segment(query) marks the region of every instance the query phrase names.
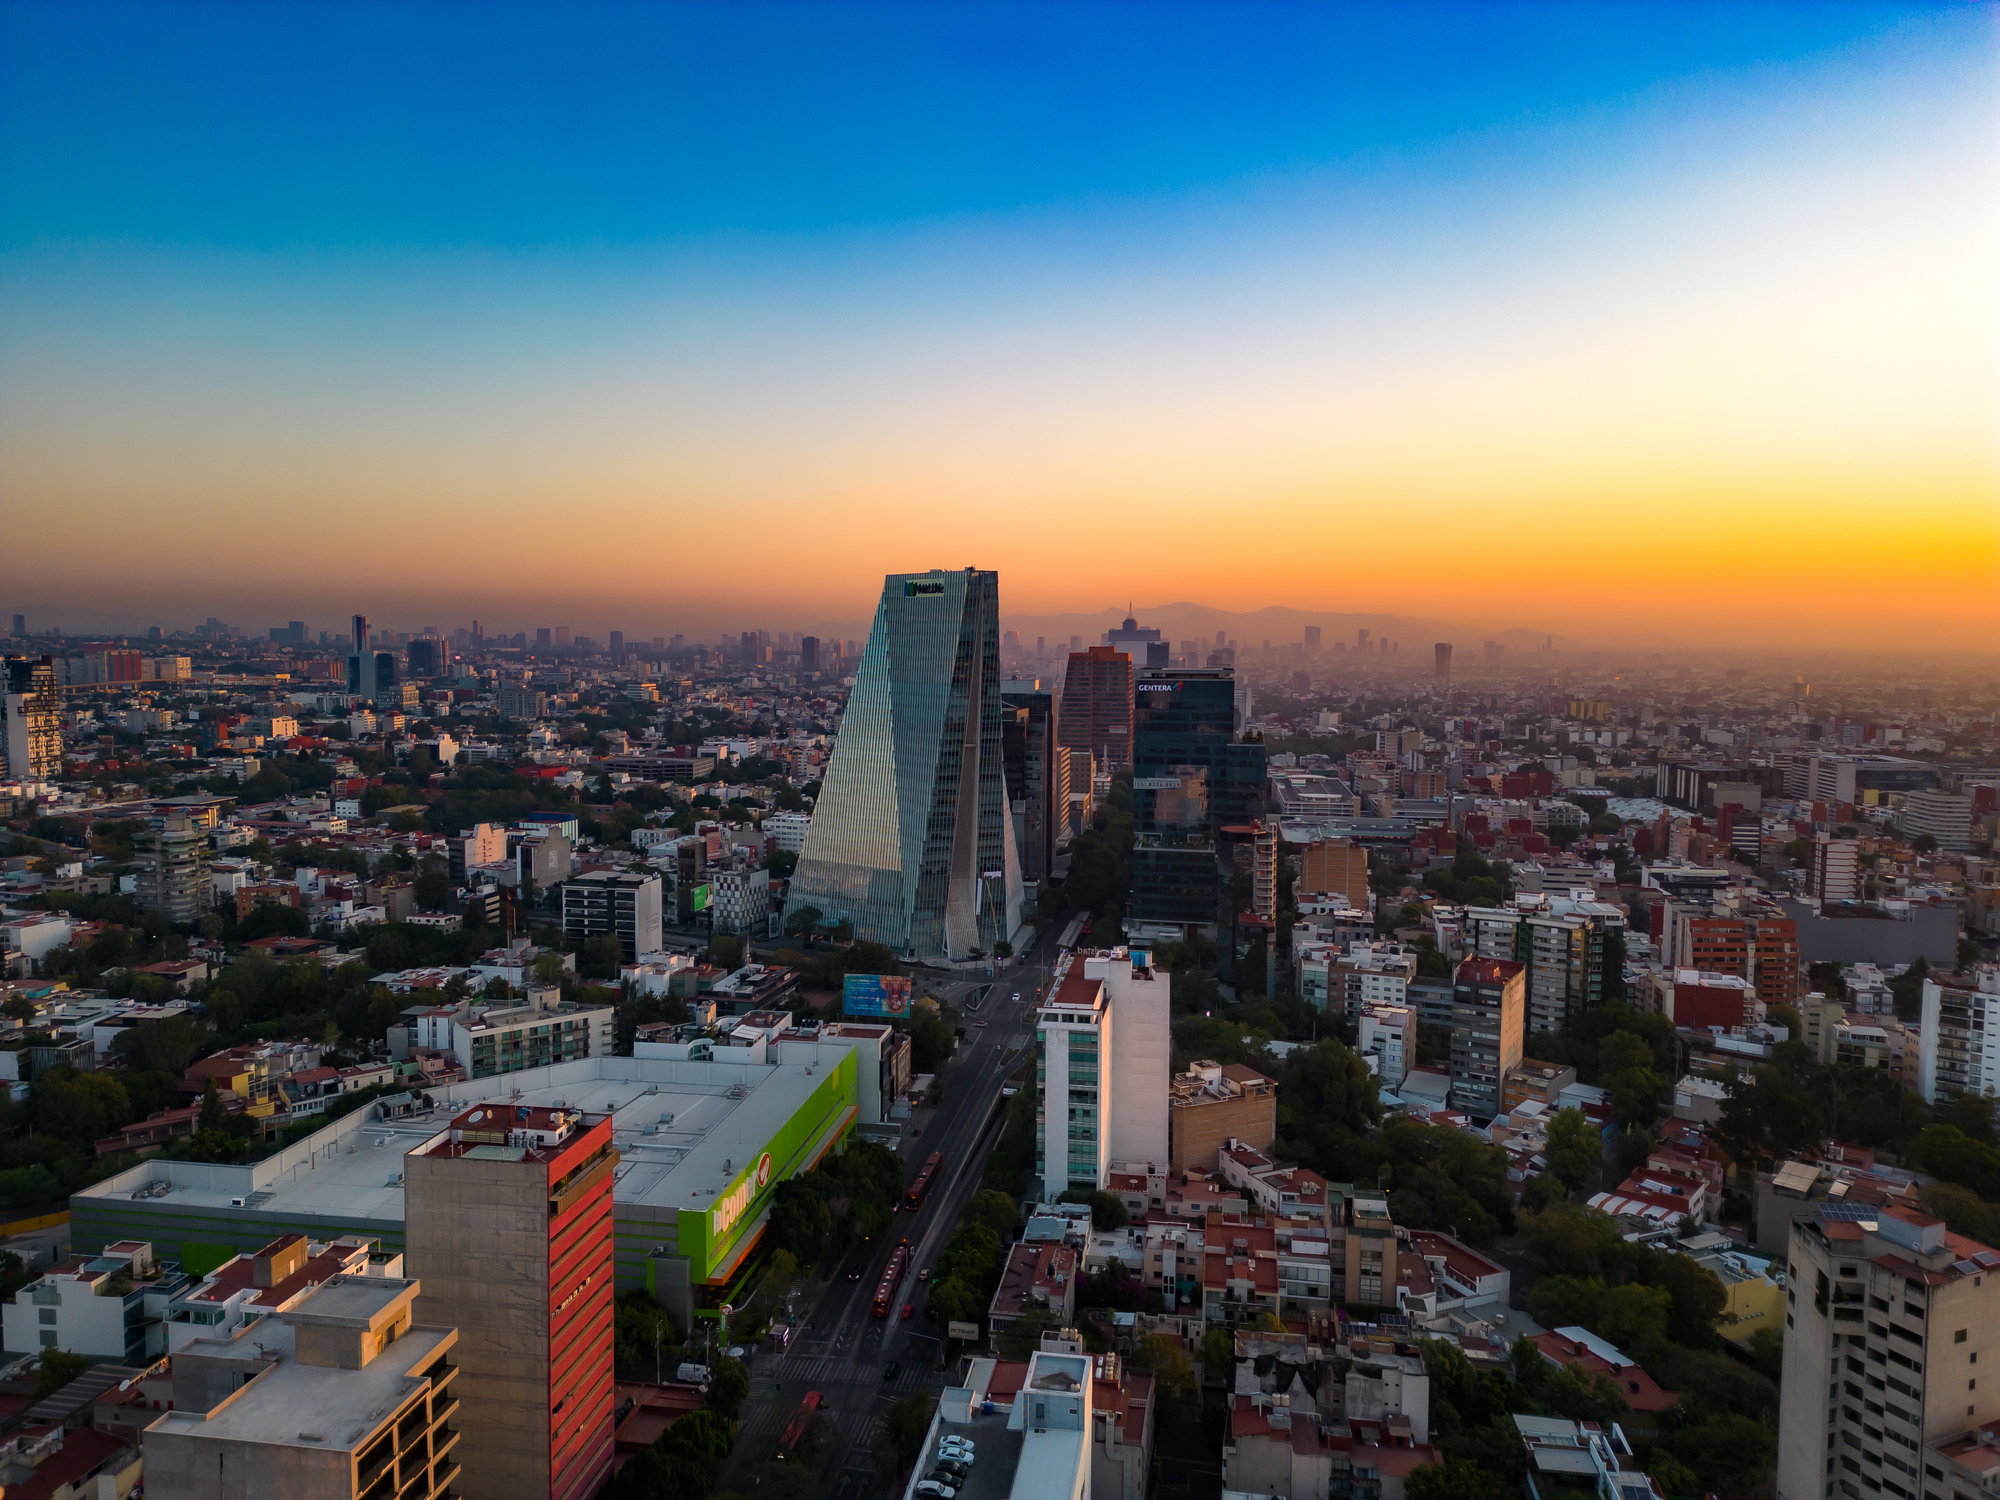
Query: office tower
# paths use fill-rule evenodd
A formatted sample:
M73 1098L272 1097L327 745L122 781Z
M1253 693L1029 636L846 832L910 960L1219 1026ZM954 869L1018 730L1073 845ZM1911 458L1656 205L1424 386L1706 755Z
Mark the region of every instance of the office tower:
M1485 641L1482 648L1484 663L1489 669L1498 665L1503 655L1504 649L1499 643L1491 641Z
M662 934L662 885L659 876L598 870L575 876L562 885L562 923L564 934L581 939L605 935L617 936L625 960L634 961L640 953L659 951Z
M1082 643L1080 635L1072 635L1070 639L1070 649L1073 651L1081 649Z
M612 631L609 635L609 654L613 661L622 663L625 657L625 644L623 631Z
M739 647L742 658L745 663L755 662L758 658L757 633L753 631L745 631L740 633L739 640Z
M799 643L800 669L802 673L817 673L820 669L819 648L820 642L816 636L802 636Z
M1809 892L1823 902L1853 901L1859 894L1859 867L1856 841L1820 834L1813 843L1809 873Z
M1320 648L1322 639L1322 630L1320 626L1315 625L1304 627L1303 641L1308 653L1317 653Z
M1066 779L1059 774L1058 701L1052 688L1038 680L1005 682L1002 686L1003 722L1003 758L1017 853L1023 882L1045 882L1050 878L1066 810Z
M443 642L429 639L419 639L410 641L407 651L409 675L414 678L432 678L443 674L447 663L447 654Z
M25 614L15 613L12 618L11 635L17 638L25 637L27 633Z
M554 644L557 649L567 649L572 643L571 627L565 626L554 627Z
M1369 648L1370 629L1361 628L1356 631L1356 642L1357 650L1366 652Z
M1138 626L1135 618L1128 615L1119 627L1105 633L1104 643L1115 650L1125 651L1136 665L1165 667L1168 663L1168 647L1159 629Z
M484 637L482 622L475 618L471 625L471 637L475 643L483 643Z
M394 652L372 650L368 617L358 614L352 617L352 649L347 662L347 690L362 701L385 703L396 680Z
M590 1122L576 1109L483 1104L461 1112L440 1139L404 1157L407 1267L423 1288L417 1311L427 1321L459 1329L461 1491L473 1500L504 1500L514 1496L574 1500L593 1495L611 1471L614 1449L612 1182L619 1162L609 1114Z
M1329 839L1312 842L1304 852L1303 869L1297 887L1299 891L1343 896L1352 909L1366 912L1369 895L1367 851L1362 847L1344 839Z
M1060 730L1065 747L1089 750L1101 766L1115 767L1130 763L1134 694L1131 656L1102 644L1069 655L1060 711Z
M1046 642L1046 637L1038 636L1036 640L1035 650L1038 659L1045 657L1047 649Z
M1019 922L1022 877L1006 798L996 572L968 570L888 575L789 892L787 914L811 908L829 921L852 921L856 935L913 958L960 958L1014 938Z
M1991 1098L2000 1091L2000 966L1981 965L1972 984L1957 976L1923 981L1920 1031L1921 1045L1916 1088L1928 1104L1943 1105L1962 1095Z
M235 1500L268 1495L293 1500L355 1500L392 1495L401 1500L441 1500L458 1492L469 1413L461 1401L457 1330L418 1323L413 1306L425 1288L417 1279L340 1273L302 1291L251 1326L184 1343L172 1356L169 1410L143 1412L144 1491L153 1500ZM296 1233L275 1242L253 1260L260 1287L274 1287L271 1262L304 1277L304 1239ZM99 1484L60 1492L109 1497L117 1492L106 1474ZM43 1482L30 1479L21 1489L30 1493Z
M1947 1229L1942 1221L1912 1208L1828 1203L1791 1223L1784 1260L1787 1276L1776 1494L1790 1500L1869 1495L1944 1497L1977 1493L1991 1485L1952 1487L1942 1482L1953 1442L2000 1418L2000 1382L1991 1371L2000 1349L2000 1253ZM1987 1444L1980 1456L1990 1474L1994 1448Z
M1019 653L1020 645L1019 631L1010 630L1003 633L1002 647L1003 655L1010 657Z
M1448 685L1450 681L1453 649L1450 643L1439 642L1434 645L1435 663L1435 675L1440 682Z
M148 627L148 644L160 644L164 638L162 628L156 625ZM299 634L298 639L302 645L304 641L303 627L298 625Z
M192 823L183 813L167 813L161 825L136 839L140 867L137 877L137 901L142 910L158 913L172 924L189 924L200 920L211 907L208 831Z
M1149 950L1137 947L1076 959L1038 1014L1037 1137L1035 1167L1050 1198L1072 1187L1102 1188L1114 1166L1129 1163L1166 1165L1171 1153L1168 1123L1172 1043L1169 976L1152 969Z
M1500 1111L1501 1094L1507 1074L1520 1063L1525 1048L1526 966L1511 960L1479 957L1461 961L1454 974L1450 1105L1483 1122Z
M1906 796L1899 820L1900 829L1906 838L1915 838L1927 834L1935 839L1939 850L1962 853L1970 847L1972 804L1970 796L1930 789L1910 791Z
M536 632L536 649L538 653L549 653L553 647L553 633L550 627L539 627Z
M5 712L4 773L7 779L17 781L46 781L55 779L61 772L60 704L53 659L46 655L37 658L11 657L5 661Z

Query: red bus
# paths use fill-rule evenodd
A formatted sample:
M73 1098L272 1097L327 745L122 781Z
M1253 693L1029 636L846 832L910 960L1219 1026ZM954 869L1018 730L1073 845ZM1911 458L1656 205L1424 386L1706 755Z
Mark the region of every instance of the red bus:
M872 1309L873 1316L886 1319L890 1314L900 1279L909 1266L912 1256L911 1242L905 1237L900 1243L892 1255L873 1300Z
M919 1208L928 1189L941 1166L942 1152L932 1152L907 1190L906 1207L913 1211Z
M813 1416L821 1410L823 1402L822 1392L812 1391L806 1395L794 1418L781 1435L776 1456L781 1461L789 1454L794 1452L807 1430Z

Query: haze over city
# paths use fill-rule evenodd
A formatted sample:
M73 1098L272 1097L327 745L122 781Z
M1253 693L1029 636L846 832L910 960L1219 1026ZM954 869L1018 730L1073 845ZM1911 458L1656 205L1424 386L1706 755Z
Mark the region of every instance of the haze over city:
M0 6L0 1493L61 1500L1974 1500L2000 1470L2000 251L2000 4L1748 0L1245 3L15 0Z

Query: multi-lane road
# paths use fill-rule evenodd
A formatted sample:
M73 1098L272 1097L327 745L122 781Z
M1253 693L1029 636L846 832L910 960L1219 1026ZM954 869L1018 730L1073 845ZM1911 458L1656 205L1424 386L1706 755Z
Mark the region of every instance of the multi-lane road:
M799 1302L799 1330L784 1353L762 1352L754 1358L752 1393L743 1410L737 1444L720 1486L772 1456L778 1438L808 1391L819 1391L838 1433L820 1458L817 1493L835 1500L863 1500L890 1492L871 1451L875 1424L890 1402L941 1384L942 1329L924 1316L928 1282L917 1279L918 1269L931 1268L980 1180L984 1158L1001 1130L1001 1087L1033 1039L1033 1001L1049 981L1058 952L1055 929L991 979L966 977L918 985L961 1009L967 1036L940 1072L941 1102L916 1139L906 1140L902 1151L907 1181L932 1151L942 1152L942 1166L920 1210L898 1212L887 1231L847 1253L828 1282L814 1277ZM886 1321L872 1316L872 1299L895 1246L908 1237L914 1252ZM915 1308L909 1320L899 1316L905 1302Z

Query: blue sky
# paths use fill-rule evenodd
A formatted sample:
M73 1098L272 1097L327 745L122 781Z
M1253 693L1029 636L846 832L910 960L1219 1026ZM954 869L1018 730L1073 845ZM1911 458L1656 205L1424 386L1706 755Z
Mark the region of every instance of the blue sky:
M1145 598L1462 614L1479 624L1587 634L1638 605L1669 611L1696 637L1812 634L1795 598L1893 513L1885 612L1912 639L2000 626L1999 77L1995 6L1743 5L182 5L0 5L0 501L13 519L0 560L0 605L133 623L245 610L498 618L495 593L588 632L795 628L864 617L884 572L976 561L1001 568L1007 608L1044 613ZM554 568L527 539L549 529L616 540L603 567ZM1642 579L1604 567L1605 538L1667 511L1682 524L1644 537ZM778 562L749 576L714 562L750 551ZM393 538L386 548L326 549L327 536Z

